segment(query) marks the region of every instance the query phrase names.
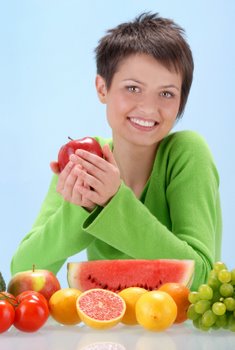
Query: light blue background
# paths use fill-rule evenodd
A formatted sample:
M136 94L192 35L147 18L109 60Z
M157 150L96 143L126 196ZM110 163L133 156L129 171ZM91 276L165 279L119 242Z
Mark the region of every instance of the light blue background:
M66 143L68 134L74 138L97 135L110 136L110 131L106 123L104 106L98 103L94 86L95 70L94 49L105 30L122 22L130 20L143 11L153 11L173 19L186 29L188 40L194 53L195 67L194 81L186 110L183 118L175 129L191 129L200 132L206 139L212 151L220 174L221 184L221 198L224 225L222 258L230 268L235 267L234 254L234 210L235 206L234 173L234 153L235 147L234 124L235 115L234 100L234 89L235 75L234 71L235 53L234 45L235 29L235 0L187 1L147 1L121 0L117 1L91 0L82 1L60 0L24 0L14 1L0 1L0 155L1 171L0 175L1 215L0 270L8 283L10 276L10 260L20 241L32 226L48 188L51 176L49 162L57 157L58 150L62 144ZM63 286L67 286L65 265L58 276ZM83 252L69 260L78 260L87 258Z

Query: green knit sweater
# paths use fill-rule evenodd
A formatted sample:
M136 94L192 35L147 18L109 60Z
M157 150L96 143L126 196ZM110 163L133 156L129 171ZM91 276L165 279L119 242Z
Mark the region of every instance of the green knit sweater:
M221 214L219 194L219 177L211 154L203 138L193 131L182 131L169 134L159 145L152 171L140 198L136 198L132 190L122 183L118 191L105 207L98 206L90 213L83 208L65 201L56 191L57 175L53 176L49 190L37 219L31 230L21 242L12 260L11 269L12 274L30 268L34 264L39 268L48 269L56 273L69 257L85 249L89 260L104 259L169 259L193 259L195 263L195 274L192 289L196 289L199 285L205 281L214 261L219 260L221 251ZM112 147L112 140L97 138L102 145L108 141Z

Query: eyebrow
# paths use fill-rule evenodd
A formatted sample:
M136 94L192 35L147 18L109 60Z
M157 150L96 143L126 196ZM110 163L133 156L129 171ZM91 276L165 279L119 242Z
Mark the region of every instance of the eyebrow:
M130 80L137 83L144 85L146 85L146 84L138 80L131 78L127 79L122 80L124 81L130 81Z
M179 89L176 85L172 84L168 84L170 85L163 85L159 87L165 89L170 88L174 88L179 91L180 91L180 87ZM144 82L131 78L127 79L122 80L124 81L130 81L130 80L137 83L141 84L145 86L146 84Z
M164 85L160 87L165 89L170 88L174 88L178 90L179 92L180 90L176 85L172 84L168 85Z

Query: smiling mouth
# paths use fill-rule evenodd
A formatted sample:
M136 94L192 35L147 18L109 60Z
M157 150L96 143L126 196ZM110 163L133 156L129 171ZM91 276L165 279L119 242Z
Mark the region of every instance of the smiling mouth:
M151 130L152 129L157 125L160 124L156 121L152 120L148 120L140 118L134 117L128 117L128 118L132 125L136 126L135 127L147 130Z

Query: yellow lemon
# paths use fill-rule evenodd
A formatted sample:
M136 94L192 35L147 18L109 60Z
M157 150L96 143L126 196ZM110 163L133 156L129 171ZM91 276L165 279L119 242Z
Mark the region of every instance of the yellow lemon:
M155 331L160 331L164 330L169 327L173 324L176 318L177 314L177 306L173 298L167 293L162 291L155 290L143 294L138 300L136 304L136 316L138 323L148 330Z
M138 324L136 317L135 309L136 303L140 296L147 292L147 290L143 288L137 287L129 287L119 292L119 294L124 300L126 304L126 310L121 322L128 325L134 325Z

